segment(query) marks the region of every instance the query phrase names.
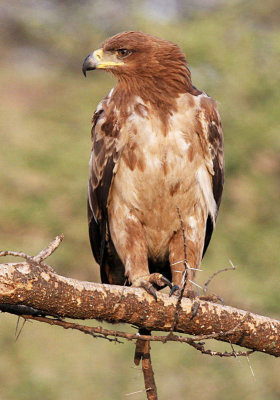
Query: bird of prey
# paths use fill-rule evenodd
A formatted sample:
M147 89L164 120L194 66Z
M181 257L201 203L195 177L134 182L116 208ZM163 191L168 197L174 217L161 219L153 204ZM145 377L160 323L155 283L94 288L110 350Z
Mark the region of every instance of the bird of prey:
M87 56L83 64L83 72L100 69L111 72L117 79L117 84L99 104L92 118L92 151L90 161L88 192L88 217L90 242L95 259L100 266L102 283L142 287L156 298L156 289L168 285L173 293L183 287L186 295L191 289L195 273L210 242L221 200L224 179L223 136L220 118L215 101L204 92L193 86L185 55L176 44L142 32L131 31L118 34L104 41L102 47ZM183 276L187 265L187 283L183 286Z

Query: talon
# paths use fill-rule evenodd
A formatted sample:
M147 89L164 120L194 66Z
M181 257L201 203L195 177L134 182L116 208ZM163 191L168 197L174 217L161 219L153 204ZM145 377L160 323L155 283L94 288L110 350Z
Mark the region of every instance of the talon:
M172 284L166 277L162 275L160 278L163 283L170 287L171 291L173 289L173 285Z
M157 296L156 291L152 285L147 289L146 289L148 293L150 293L154 298L157 303Z
M164 286L170 286L168 287L172 288L172 283L164 276L160 273L153 273L149 275L147 281L159 287L160 288Z
M198 312L199 306L200 306L199 302L197 302L195 301L193 305L191 310L192 312L192 314L190 320L193 320L197 314Z
M179 291L179 286L177 285L173 285L175 286L172 286L170 291L169 296L170 298L178 289Z

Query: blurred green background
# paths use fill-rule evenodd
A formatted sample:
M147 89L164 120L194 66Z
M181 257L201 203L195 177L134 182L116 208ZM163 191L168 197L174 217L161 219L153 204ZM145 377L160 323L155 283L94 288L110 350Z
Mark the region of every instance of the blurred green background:
M280 90L280 6L279 1L166 0L129 1L97 0L64 1L52 0L0 1L1 44L0 73L1 101L0 142L1 194L0 199L1 249L20 250L36 255L56 234L65 233L65 242L49 261L60 274L86 280L99 281L98 267L94 266L87 235L86 202L91 116L97 104L114 84L113 78L103 72L90 73L86 80L81 74L82 59L107 37L123 30L142 30L178 43L183 48L189 61L194 84L205 91L217 100L224 127L226 160L226 185L217 227L197 280L202 284L214 270L229 266L229 259L238 267L237 271L218 276L210 289L222 296L228 304L279 319L280 301L279 269L280 253L280 183ZM14 337L16 317L0 314L0 400L144 399L142 371L133 365L134 344L117 345L35 322L26 324L17 343ZM183 344L152 344L152 355L160 399L226 400L237 399L275 400L280 398L279 361L262 354L255 354L250 358L255 378L246 359L223 359L204 356ZM231 350L228 345L211 343L212 348Z

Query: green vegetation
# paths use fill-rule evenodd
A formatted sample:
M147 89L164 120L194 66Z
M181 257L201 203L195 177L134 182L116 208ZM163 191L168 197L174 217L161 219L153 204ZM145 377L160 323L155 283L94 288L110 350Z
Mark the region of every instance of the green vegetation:
M280 192L280 145L279 90L280 16L278 0L230 2L208 9L179 12L169 19L159 18L146 7L147 2L124 2L126 7L107 2L13 2L3 7L4 30L0 36L2 54L0 77L1 94L0 153L1 182L0 215L2 249L21 250L32 255L41 250L55 235L65 233L65 242L49 261L59 273L85 280L99 280L98 268L94 264L87 237L86 202L88 165L90 150L90 118L98 102L114 84L113 78L101 72L91 73L85 80L80 72L83 58L109 35L127 29L142 30L178 43L185 51L190 64L194 84L208 93L217 100L224 127L226 159L226 187L216 230L197 281L203 283L213 271L228 266L230 258L239 269L218 277L212 284L212 290L225 298L225 303L279 318L280 300L279 280ZM18 341L14 341L15 317L0 315L0 400L99 399L145 399L144 393L125 395L143 389L141 371L132 367L134 346L130 343L116 345L52 327L27 322ZM160 400L174 399L233 400L237 399L276 400L280 397L279 362L261 353L250 358L256 379L252 376L246 359L221 359L207 358L182 345L174 344L152 344L152 353ZM227 345L219 344L220 349L229 349Z

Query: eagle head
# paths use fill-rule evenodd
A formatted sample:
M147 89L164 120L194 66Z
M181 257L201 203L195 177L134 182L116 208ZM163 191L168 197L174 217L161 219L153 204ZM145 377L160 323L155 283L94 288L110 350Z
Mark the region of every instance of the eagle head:
M151 35L136 31L125 32L120 33L104 41L101 47L88 55L84 60L82 70L85 76L87 71L98 69L104 69L112 73L117 76L119 80L132 78L145 79L153 77L155 79L167 79L173 73L185 80L189 75L185 55L177 45L171 42L156 37Z

